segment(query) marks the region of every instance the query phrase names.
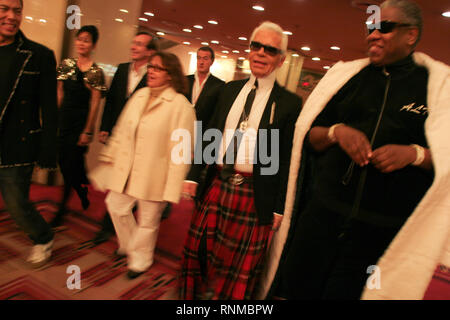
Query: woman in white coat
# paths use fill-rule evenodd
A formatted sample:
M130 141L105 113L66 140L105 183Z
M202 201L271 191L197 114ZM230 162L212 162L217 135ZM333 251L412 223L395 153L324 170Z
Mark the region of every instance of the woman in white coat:
M187 87L181 64L176 56L169 53L157 52L151 58L148 66L147 87L141 89L134 94L123 109L111 137L99 156L100 164L89 177L99 190L110 190L105 200L107 208L110 213L119 241L118 253L128 255L128 271L127 275L130 279L138 277L152 266L154 253L162 211L168 202L177 203L180 198L183 182L190 166L191 155L193 150L195 113L194 108L183 95ZM136 202L138 206L138 222L133 216L132 209ZM178 140L181 135L186 141Z

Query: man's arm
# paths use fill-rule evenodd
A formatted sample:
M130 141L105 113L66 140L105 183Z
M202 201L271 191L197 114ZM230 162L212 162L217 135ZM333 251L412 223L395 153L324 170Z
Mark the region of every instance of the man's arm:
M41 112L42 122L42 131L39 155L37 163L40 168L56 168L56 155L57 149L56 145L57 137L57 92L56 69L56 60L53 51L44 48L40 68L39 104Z
M116 104L115 100L117 96L117 93L119 89L119 71L122 65L119 65L117 70L114 76L109 90L107 94L102 116L102 119L100 127L99 138L99 142L105 143L112 129L113 118L115 114L114 108Z

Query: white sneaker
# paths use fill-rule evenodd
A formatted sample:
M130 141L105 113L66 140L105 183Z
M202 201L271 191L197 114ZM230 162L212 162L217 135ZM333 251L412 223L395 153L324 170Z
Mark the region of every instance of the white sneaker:
M42 266L47 263L50 259L53 245L53 240L51 240L51 241L45 244L41 244L33 246L27 260L34 268L38 268Z

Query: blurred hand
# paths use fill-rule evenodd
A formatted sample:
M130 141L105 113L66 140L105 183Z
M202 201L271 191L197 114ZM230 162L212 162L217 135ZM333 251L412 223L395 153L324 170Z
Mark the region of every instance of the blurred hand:
M79 139L77 145L80 146L85 146L89 145L92 141L92 135L88 135L84 133L81 133L79 137Z
M106 142L109 136L109 133L106 131L100 131L98 135L98 141L103 144L106 144Z
M404 145L399 145L390 144L381 147L375 150L370 158L370 162L379 170L384 173L389 173L403 168L415 161L416 157L416 150L412 146Z
M194 198L196 194L196 190L198 185L197 183L185 181L183 184L182 191L182 197L186 199L190 199Z
M280 227L283 219L283 215L274 214L273 221L272 230L277 232Z
M369 141L364 133L347 125L337 126L334 132L337 140L340 146L346 153L354 162L362 167L368 164L370 157L372 153L371 147Z

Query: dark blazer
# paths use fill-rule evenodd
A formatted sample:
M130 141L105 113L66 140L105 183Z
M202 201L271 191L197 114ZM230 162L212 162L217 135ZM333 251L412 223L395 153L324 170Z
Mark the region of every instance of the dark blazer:
M202 121L204 127L207 126L214 113L214 110L221 90L225 83L225 82L218 78L210 74L199 96L195 105L195 109L196 113L197 121ZM186 97L192 104L192 92L195 79L194 75L187 76L189 84L189 92Z
M28 40L20 30L16 36L17 49L7 80L6 94L0 102L0 167L35 164L43 168L56 168L57 115L56 80L56 61L53 51L42 45Z
M110 133L116 122L122 110L126 103L133 93L142 88L146 86L147 79L147 75L146 73L138 84L132 94L128 97L128 79L129 73L130 63L124 63L119 65L115 74L112 81L110 88L106 97L106 101L104 106L100 131L106 131Z
M272 143L279 143L279 169L277 173L273 175L261 175L261 169L265 167L270 167L271 164L262 164L257 154L256 162L253 166L253 182L256 212L258 216L258 224L271 224L273 220L273 212L283 214L288 180L290 160L295 124L301 109L303 99L281 87L275 81L275 83L264 111L258 129L268 129L267 150L271 150L271 137L270 130L279 129L279 140ZM223 88L219 97L214 115L208 127L218 129L223 132L228 114L236 98L248 79L228 82ZM205 179L200 181L201 172L205 165L193 165L186 179L201 182L197 189L197 198L201 200L216 174L216 165L210 165L207 170ZM270 125L270 116L273 102L275 104L273 121ZM260 146L260 135L258 131L256 144ZM208 146L209 142L205 142L203 147Z

